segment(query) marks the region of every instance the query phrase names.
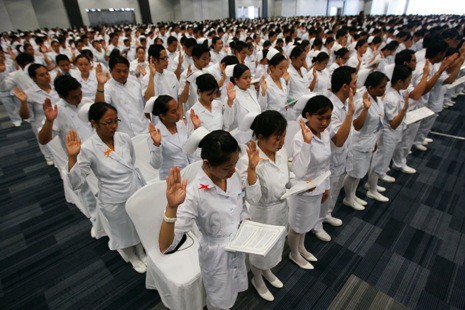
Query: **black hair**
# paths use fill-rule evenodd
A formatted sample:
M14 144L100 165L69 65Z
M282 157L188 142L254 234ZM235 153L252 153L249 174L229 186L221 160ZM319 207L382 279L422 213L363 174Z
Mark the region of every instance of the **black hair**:
M331 43L335 41L336 40L332 37L328 37L325 41L324 45L325 44L326 45Z
M348 33L346 29L340 28L342 29L339 29L336 33L336 39L340 39L339 38L344 36L348 34L346 33Z
M204 92L208 91L209 92L214 92L219 90L219 86L214 76L208 73L206 73L201 75L196 78L196 83L199 91Z
M242 74L248 70L250 70L246 65L242 64L237 64L234 68L233 72L233 76L230 79L233 84L237 84L235 83L235 79L239 79L242 75Z
M215 130L210 133L203 138L199 144L199 148L201 148L201 158L208 161L211 166L215 167L225 163L230 160L232 154L236 152L240 152L240 148L238 143L236 139L228 132L223 130Z
M162 114L166 114L169 110L169 102L175 99L168 95L161 95L159 96L158 96L154 103L152 111L152 114L158 116Z
M349 50L347 48L343 47L344 48L341 48L335 52L336 59L338 57L343 58L348 52L349 54Z
M67 58L69 57L63 54L58 54L55 58L56 65L57 63L58 65L60 61L66 61L70 62L69 58Z
M416 53L412 50L408 49L404 49L396 54L395 59L395 64L398 65L402 65L406 62L410 62L415 54Z
M150 59L151 56L154 60L158 60L160 57L161 51L165 50L166 49L162 46L164 45L155 44L150 45L150 46L148 50L148 55Z
M186 49L191 48L189 47L193 47L197 45L197 41L193 38L187 38L186 40L185 38L184 44Z
M34 62L34 58L33 56L26 53L21 53L17 55L16 60L16 61L21 68L24 68L27 64L32 63Z
M136 55L140 48L141 49L145 52L145 48L142 46L138 46L136 49Z
M76 57L74 62L75 62L76 65L77 63L77 61L82 58L87 59L89 62L90 64L91 61L88 56L81 54Z
M313 57L312 62L313 63L319 62L320 63L324 61L329 59L329 55L325 52L321 52L316 55L318 56Z
M302 46L298 45L296 46L295 46L292 50L290 54L290 57L291 59L296 58L301 56L301 54L305 52L305 50Z
M120 55L116 55L112 57L110 57L109 62L109 67L111 71L117 64L123 64L127 66L129 69L129 61L124 57Z
M225 63L223 64L229 65L238 64L239 62L236 56L232 55L228 55L221 59L220 63Z
M114 110L117 114L117 109L113 106L107 103L103 102L95 102L95 103L91 105L88 113L88 117L89 121L93 121L98 122L109 109L110 109Z
M169 45L173 43L173 42L177 42L178 40L177 38L173 36L169 36L167 40L167 44Z
M380 49L383 51L387 50L391 51L395 51L397 47L393 42L395 41L391 41L391 42L387 44L382 48Z
M272 46L271 41L267 40L265 40L263 44L263 48L266 48L271 46L271 44Z
M367 43L367 40L363 39L360 39L362 40L357 41L355 48L357 51L358 49L358 48L362 46L366 43Z
M256 116L250 128L253 132L253 135L258 138L259 135L262 135L266 139L274 134L278 135L282 135L285 131L287 126L287 122L280 112L272 110L268 110Z
M386 79L386 81L389 81L389 78L383 73L379 71L375 71L371 73L370 73L367 78L364 85L368 90L368 87L376 87L381 84L384 79Z
M425 57L426 59L430 59L442 53L445 53L448 47L448 44L443 40L434 40L429 43L426 49Z
M237 41L235 45L235 49L237 52L241 52L244 48L247 48L247 43L246 43L242 41Z
M114 48L110 53L109 57L110 59L116 56L119 56L125 58L121 55L121 51L117 48Z
M349 85L352 81L352 76L355 72L356 74L356 69L352 67L348 66L342 66L336 69L335 69L331 77L331 90L335 93L339 91L343 86L345 84Z
M379 36L375 36L370 44L376 45L374 44L380 44L382 42L382 38Z
M317 47L321 47L323 45L323 41L319 38L316 38L313 42L312 48L316 46Z
M212 41L212 45L216 44L220 39L221 41L221 38L217 36L216 36L214 37L213 37Z
M333 109L333 105L330 99L325 96L321 95L317 95L309 99L306 104L304 109L303 109L301 114L303 118L306 118L307 113L310 115L322 115L328 111Z
M402 80L403 81L407 80L408 78L412 73L412 69L409 67L405 65L401 64L402 65L396 65L394 68L394 69L391 81L391 85L394 85L398 83L398 81Z
M33 79L36 77L36 71L40 68L42 67L46 69L45 65L34 63L28 67L28 74L32 80ZM48 70L47 71L48 73Z
M199 44L195 45L192 51L192 57L194 60L194 57L198 59L205 53L209 54L210 53L209 50L208 46L207 46L203 44Z
M69 92L81 87L81 85L74 77L67 75L63 75L56 77L54 81L54 86L55 90L58 94L60 97L65 98L68 96Z
M286 57L280 53L278 53L272 57L268 62L269 66L271 66L275 67L281 63L282 61L286 60Z

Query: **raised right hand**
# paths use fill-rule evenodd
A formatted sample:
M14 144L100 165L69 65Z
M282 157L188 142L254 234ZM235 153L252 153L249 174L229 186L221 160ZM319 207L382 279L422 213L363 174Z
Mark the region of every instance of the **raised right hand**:
M149 132L154 145L158 147L161 145L161 141L162 137L160 131L160 129L155 128L154 124L150 122L149 125Z
M304 142L309 144L312 140L313 135L311 131L308 127L303 119L300 120L300 125Z
M166 177L166 181L167 185L166 194L168 205L169 208L175 209L184 202L186 196L186 192L187 180L181 180L181 176L179 167L175 166L170 169L170 175Z
M228 100L229 100L233 101L236 97L236 90L233 83L231 82L229 82L227 86L226 85Z
M371 100L370 100L368 92L365 92L363 95L363 103L365 108L368 109L370 108L371 104Z
M96 73L96 77L99 84L105 84L110 78L108 74L109 73L105 74L104 75L103 70L101 64L99 63L96 67L95 69Z
M69 157L75 157L80 153L81 145L81 141L78 137L76 132L73 130L69 130L67 135L66 138L66 150Z
M46 98L43 104L43 109L47 120L51 122L53 122L56 118L58 114L58 111L56 103L53 107L49 98Z
M356 113L355 112L354 93L354 92L352 88L351 87L349 91L348 106L348 112L352 114Z

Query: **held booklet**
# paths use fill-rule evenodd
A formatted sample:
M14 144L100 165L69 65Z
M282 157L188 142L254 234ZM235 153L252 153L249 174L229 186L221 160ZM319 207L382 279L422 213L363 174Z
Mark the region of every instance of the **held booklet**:
M281 197L281 201L293 195L299 194L309 190L317 187L321 184L331 175L330 171L326 171L326 172L317 177L310 182L302 182L304 181L299 182L286 191L286 193Z
M274 246L285 232L285 227L265 224L260 223L249 220L243 221L234 237L225 248L226 251L235 252L240 252L265 256Z
M435 114L434 113L433 111L426 107L422 107L420 108L406 113L405 120L405 124L409 125L416 122L431 116Z

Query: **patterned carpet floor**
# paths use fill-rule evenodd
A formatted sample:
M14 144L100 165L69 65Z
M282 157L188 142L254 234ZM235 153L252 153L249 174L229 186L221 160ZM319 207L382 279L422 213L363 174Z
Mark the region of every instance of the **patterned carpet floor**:
M283 289L270 288L276 299L271 303L261 300L252 287L240 294L234 309L465 309L465 140L431 134L434 141L427 152L414 151L408 158L409 165L417 169L418 174L408 175L393 170L389 173L398 180L393 184L385 184L390 202L385 204L370 200L366 210L358 212L342 205L340 196L334 215L342 219L345 224L340 228L325 227L334 240L329 243L321 242L310 233L306 239L306 247L319 258L314 271L304 271L289 261L287 246L282 261L275 271L284 284ZM164 309L157 292L145 290L145 277L136 273L117 253L109 250L106 238L95 240L90 237L90 222L72 205L66 203L60 177L56 169L46 165L29 125L25 124L19 128L12 127L0 105L0 309ZM461 96L455 106L442 112L432 131L465 137L465 97ZM364 199L366 191L359 189L358 195Z

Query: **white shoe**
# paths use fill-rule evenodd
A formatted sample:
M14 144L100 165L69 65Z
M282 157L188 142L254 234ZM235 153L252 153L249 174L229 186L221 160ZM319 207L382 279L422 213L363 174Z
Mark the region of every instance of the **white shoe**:
M300 264L293 258L292 253L289 253L289 259L295 263L301 268L303 269L310 270L314 269L313 265L308 262L308 261L304 264Z
M132 259L134 260L130 260L131 265L132 265L134 270L139 273L144 274L142 273L146 273L147 269L146 265L140 260L138 259Z
M252 286L253 286L261 298L262 298L267 301L271 301L270 302L274 301L274 297L268 289L266 289L266 292L262 293L260 293L256 286L254 277L253 279L252 277L251 282Z
M356 196L355 197L355 201L359 204L363 206L366 206L368 203L364 200Z
M15 127L20 127L22 123L22 121L14 121L12 122Z
M455 105L455 103L451 101L452 102L446 102L444 105L448 107L451 107Z
M267 280L273 287L278 288L282 288L284 286L282 282L275 276L275 279L272 281L270 281L263 273L263 278Z
M395 178L386 174L382 176L380 176L380 180L381 180L388 183L393 183L397 180Z
M92 225L91 231L90 229L90 233L91 237L95 239L96 237L96 232L94 227Z
M388 202L389 200L390 199L384 196L378 192L372 193L374 192L368 191L367 193L367 197L378 201L381 202Z
M429 143L433 142L433 139L429 138L425 138L423 142Z
M408 155L412 154L412 152L413 151L409 150Z
M327 223L334 227L337 227L342 226L343 223L341 219L330 216L329 217L325 217L323 220L324 223Z
M401 168L401 170L403 173L410 174L415 174L417 172L416 169L413 168L406 165L405 166Z
M332 241L331 240L331 236L324 230L320 230L322 231L317 231L315 232L315 236L320 240L326 242Z
M47 165L49 166L53 166L54 165L54 161L50 159L48 160L46 160Z
M348 199L344 198L343 200L343 204L352 208L355 210L360 211L365 210L365 207L359 204L355 201L349 201Z
M419 144L415 144L415 148L418 150L423 151L427 151L427 147L426 147L423 145Z
M386 188L381 186L377 185L377 191L380 192L385 192L386 190ZM364 186L365 190L369 191L370 187L368 183L364 183L366 184Z
M308 261L313 262L317 262L318 260L313 254L305 249L306 250L299 250L299 252L303 258L307 260Z

